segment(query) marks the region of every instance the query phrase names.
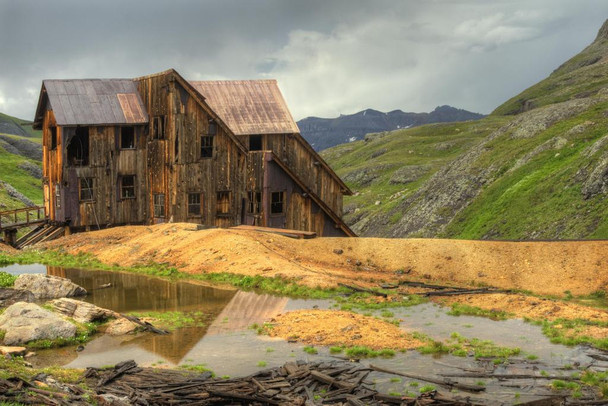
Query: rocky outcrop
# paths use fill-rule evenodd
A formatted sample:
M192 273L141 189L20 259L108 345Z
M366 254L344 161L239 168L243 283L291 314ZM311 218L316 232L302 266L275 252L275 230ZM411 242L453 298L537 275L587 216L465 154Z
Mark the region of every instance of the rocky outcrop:
M0 307L6 307L18 302L32 302L36 299L33 293L27 290L6 288L0 288Z
M584 198L588 199L600 193L608 194L608 152L606 152L595 165L593 170L584 183L581 190Z
M416 181L431 169L429 166L421 165L407 165L409 166L404 166L394 171L389 180L389 184L407 184Z
M26 343L31 341L45 339L70 338L74 337L76 333L76 326L63 318L33 303L18 302L8 307L0 317L0 331L4 331L5 335L3 341L4 345L17 345Z
M105 333L112 336L119 336L134 333L139 326L136 324L124 318L119 318L109 323L108 327L106 328Z
M16 280L14 286L15 289L23 289L31 291L37 299L53 299L65 297L82 296L87 294L86 290L67 279L49 275L33 274L22 274Z
M113 317L118 317L118 314L110 310L102 308L86 302L68 298L60 298L50 302L56 312L72 318L77 321L83 323L107 319Z

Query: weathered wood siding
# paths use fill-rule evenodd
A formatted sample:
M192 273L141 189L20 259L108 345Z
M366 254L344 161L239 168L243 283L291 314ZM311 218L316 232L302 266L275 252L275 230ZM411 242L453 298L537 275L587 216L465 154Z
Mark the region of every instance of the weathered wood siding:
M61 128L57 128L57 149L51 149L51 127L56 127L56 121L52 110L46 109L43 120L43 140L42 144L43 156L43 187L45 207L46 214L51 221L63 222L63 217L61 211L62 203L57 207L57 199L55 198L56 188L61 188L63 157L61 152L63 143L62 141Z
M210 123L213 119L212 114L202 107L198 100L169 73L138 79L137 87L150 115L150 139L148 145L148 157L147 164L149 188L149 211L153 212L153 194L165 194L165 219L183 222L192 222L223 227L241 224L241 211L244 197L245 155L228 136L224 128L216 123L216 132L213 136L213 157L201 157L201 137L209 135ZM188 215L188 195L191 193L201 194L201 215ZM160 116L166 116L164 139L153 139L153 119ZM217 192L230 192L229 213L217 213Z
M261 203L261 210L259 222L254 223L254 216L249 213L245 214L245 224L316 232L320 236L347 236L340 228L336 228L335 223L304 191L278 164L273 161L272 154L268 151L249 152L249 158L247 168L247 191L258 191L262 192ZM280 214L271 214L271 192L285 192L284 212Z
M316 193L332 210L337 216L342 217L342 193L341 186L325 167L317 159L308 149L299 135L293 134L267 134L262 136L262 150L271 150L305 183L308 188Z

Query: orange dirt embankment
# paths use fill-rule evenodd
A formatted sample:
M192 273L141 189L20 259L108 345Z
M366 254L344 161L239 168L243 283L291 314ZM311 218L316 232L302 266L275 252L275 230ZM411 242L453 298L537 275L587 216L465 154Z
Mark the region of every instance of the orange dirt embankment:
M338 282L371 285L379 281L420 280L465 286L482 284L508 289L522 289L545 295L563 295L565 291L580 295L608 289L608 241L554 242L500 242L433 239L327 238L297 240L273 234L237 229L216 229L196 231L196 226L184 223L148 226L128 226L72 235L42 245L51 248L64 248L68 253L88 252L107 264L130 265L154 261L173 265L188 273L227 272L250 275L279 276L300 279L302 284L310 286L335 286Z

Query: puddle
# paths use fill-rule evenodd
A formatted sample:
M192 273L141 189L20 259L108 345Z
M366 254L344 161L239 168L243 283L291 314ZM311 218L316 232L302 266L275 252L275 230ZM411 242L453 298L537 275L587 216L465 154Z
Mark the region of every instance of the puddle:
M181 328L166 336L148 334L120 337L100 336L87 343L83 351L77 353L73 347L40 351L31 361L35 366L59 365L78 368L112 365L131 358L143 366L203 365L218 375L241 376L253 373L263 368L279 366L290 360L308 360L333 359L327 348L318 347L319 353L313 356L302 351L303 345L287 343L283 340L258 335L248 327L255 323L261 323L282 312L306 308L331 308L335 303L327 300L304 300L211 287L184 282L173 283L159 278L127 273L73 269L35 265L14 265L0 269L14 274L29 273L45 273L65 277L86 288L90 293L84 300L119 312L172 311L194 311L206 313L209 321L204 327ZM454 331L465 337L490 340L501 346L522 348L521 360L529 353L537 356L551 374L569 373L558 369L566 364L587 364L591 362L581 347L567 347L550 343L538 327L519 320L494 321L484 318L468 316L451 316L447 314L448 309L428 303L409 308L389 309L405 331L418 331L438 340L448 339ZM360 360L364 364L371 363L382 367L426 376L456 371L460 368L479 368L478 364L471 357L435 356L422 355L415 351L409 351L388 359ZM416 392L419 388L412 385L415 380L404 378L399 382L389 380L388 375L375 373L371 379L379 390L390 392ZM515 389L502 387L499 382L488 382L488 392L492 390L494 398L508 403L513 400L513 393L520 391L523 396L534 388ZM112 286L106 289L96 289L107 282ZM538 368L531 361L528 372ZM499 367L508 371L509 367Z

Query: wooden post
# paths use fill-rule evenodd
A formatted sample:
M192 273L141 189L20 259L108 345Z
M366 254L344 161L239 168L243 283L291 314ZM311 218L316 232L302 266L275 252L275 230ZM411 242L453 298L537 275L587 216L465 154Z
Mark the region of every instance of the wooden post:
M15 246L17 240L16 235L17 237L17 230L15 229L7 229L5 230L4 231L4 239L5 243L11 246Z

